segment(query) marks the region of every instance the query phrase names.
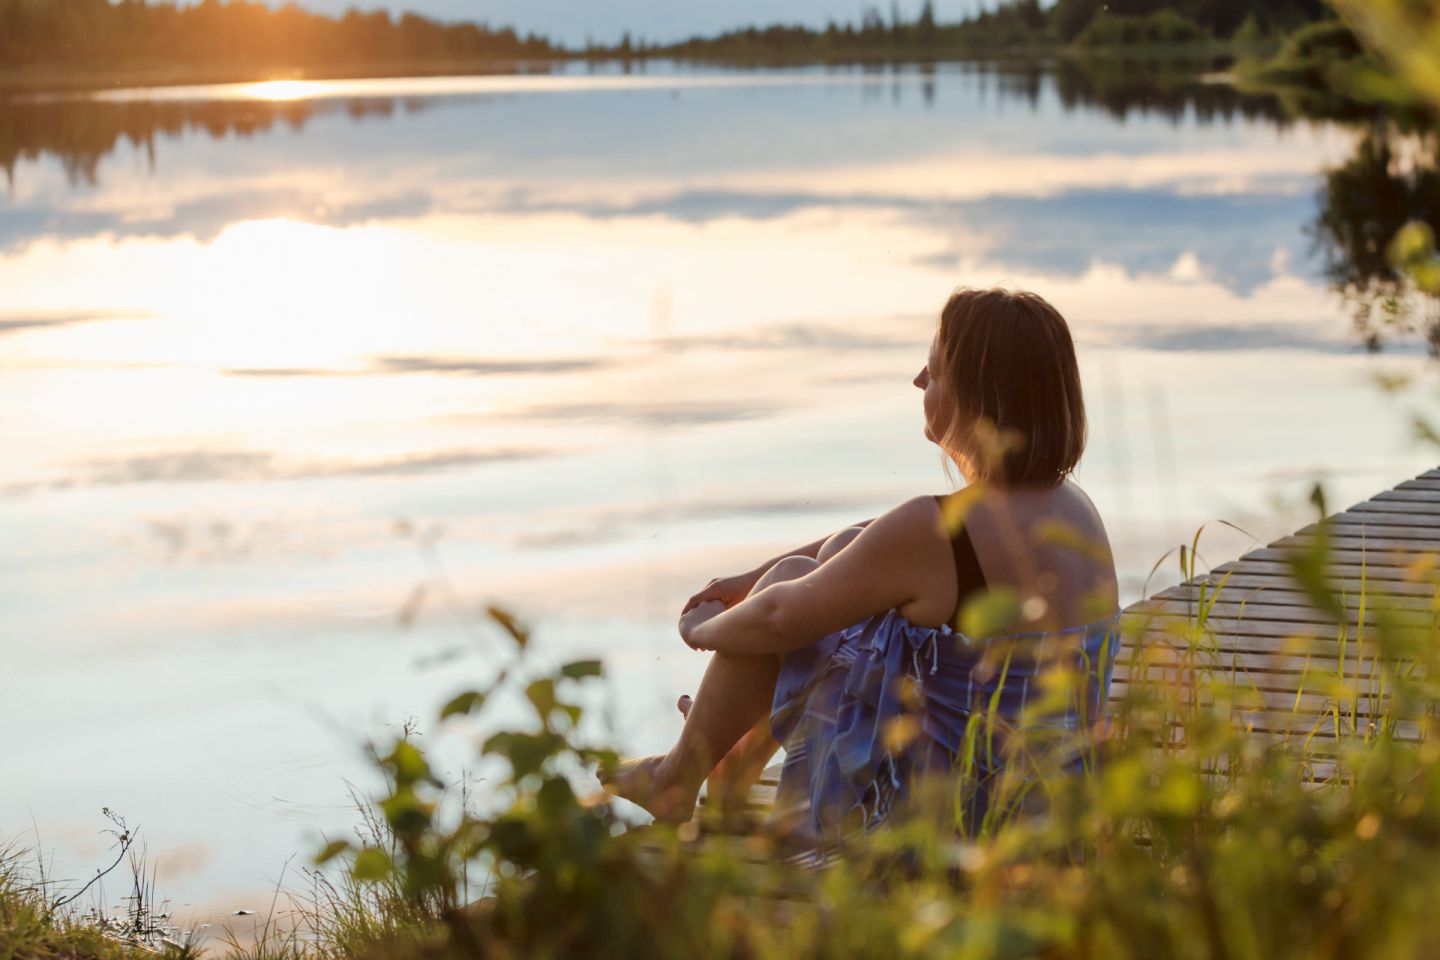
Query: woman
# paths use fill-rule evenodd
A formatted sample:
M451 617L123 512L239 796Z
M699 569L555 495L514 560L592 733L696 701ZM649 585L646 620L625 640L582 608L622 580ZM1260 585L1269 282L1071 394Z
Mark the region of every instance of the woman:
M713 581L688 601L678 627L687 645L715 653L694 699L682 698L683 732L667 755L627 761L605 779L607 787L666 822L690 819L702 782L721 798L742 796L781 742L787 749L775 814L818 838L881 822L921 774L947 773L963 761L971 785L989 783L1005 766L990 734L979 761L971 726L979 715L1014 732L1028 725L1083 731L1100 720L1117 638L1117 585L1108 539L1093 503L1069 478L1085 448L1086 422L1073 343L1065 321L1044 299L1028 292L960 289L944 305L917 387L922 390L926 438L939 446L967 481L957 494L913 497L879 517L768 561L750 572ZM1080 696L1039 718L1029 682L1062 660L1078 667ZM987 794L972 790L963 825L974 829L986 811ZM1006 639L1032 643L1018 658Z

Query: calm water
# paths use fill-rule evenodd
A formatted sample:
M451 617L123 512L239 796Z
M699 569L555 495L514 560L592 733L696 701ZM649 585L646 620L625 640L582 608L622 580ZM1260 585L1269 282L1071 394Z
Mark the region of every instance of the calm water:
M917 494L947 488L912 386L939 306L953 285L1003 283L1042 291L1070 318L1082 355L1094 436L1079 477L1109 521L1131 600L1154 562L1203 523L1225 518L1267 540L1301 523L1306 484L1323 475L1336 501L1357 500L1432 465L1409 441L1402 403L1379 393L1376 373L1424 371L1418 349L1366 355L1324 278L1312 231L1325 170L1347 160L1359 135L1338 126L1281 122L1275 107L1197 82L1180 97L1099 96L1042 72L1009 77L958 66L891 72L676 73L343 83L126 92L95 100L0 103L0 149L10 184L0 206L0 656L7 773L0 783L0 836L44 843L58 876L84 877L104 860L102 804L142 825L163 891L193 910L263 908L288 856L354 824L346 783L372 787L360 745L418 716L427 744L457 777L468 747L429 731L437 704L494 668L497 641L473 625L481 601L502 600L535 623L546 656L601 655L610 669L608 719L628 749L661 749L679 727L672 702L704 669L672 629L683 598L704 583ZM1238 556L1245 537L1207 534L1212 563ZM428 583L417 620L402 630L398 612Z

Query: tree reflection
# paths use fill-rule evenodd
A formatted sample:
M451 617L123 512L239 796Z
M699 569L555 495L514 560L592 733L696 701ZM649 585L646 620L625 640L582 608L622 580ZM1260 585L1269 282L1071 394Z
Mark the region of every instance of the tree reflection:
M153 163L158 139L199 131L217 139L252 136L282 125L299 130L319 114L342 111L355 120L389 116L399 107L410 113L430 102L422 98L365 97L344 101L120 101L83 98L40 100L0 99L0 167L12 183L18 162L58 157L72 185L95 185L101 160L124 142L144 150ZM961 69L978 78L1003 103L1017 103L1033 110L1050 90L1066 113L1099 109L1121 121L1133 113L1163 115L1176 124L1228 122L1236 117L1285 125L1290 117L1275 96L1239 92L1228 84L1207 82L1202 73L1223 68L1227 62L1214 60L1175 62L1065 59L1055 62L966 63ZM935 63L917 64L924 104L933 106L937 97ZM886 64L862 65L861 70L883 75Z
M143 150L153 166L160 137L178 138L190 132L202 132L215 139L245 138L282 126L298 131L318 114L342 110L353 120L390 116L395 110L394 98L356 98L345 101L115 101L76 99L0 101L0 167L12 184L17 163L52 156L58 158L71 185L96 185L100 161L124 142ZM411 99L404 102L407 113L423 108L424 101Z
M1162 116L1177 125L1188 120L1203 125L1242 118L1251 121L1266 121L1282 128L1291 122L1291 115L1273 94L1240 91L1229 83L1212 80L1232 66L1230 58L1211 58L1184 60L1153 58L1087 58L1062 60L1055 66L1057 93L1066 109L1099 108L1121 122L1133 114Z
M1407 222L1419 219L1440 230L1440 139L1434 131L1406 134L1378 122L1361 139L1349 161L1328 171L1312 233L1324 261L1325 274L1333 287L1346 301L1359 334L1371 350L1379 349L1387 333L1421 332L1433 355L1440 355L1440 299L1416 291L1405 275L1392 264L1389 252L1391 241Z

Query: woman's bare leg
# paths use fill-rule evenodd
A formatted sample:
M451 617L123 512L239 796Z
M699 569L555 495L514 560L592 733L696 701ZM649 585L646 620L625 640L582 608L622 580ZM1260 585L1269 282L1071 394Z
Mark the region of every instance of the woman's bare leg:
M727 810L741 807L780 745L770 732L768 706L765 714L725 755L713 769L706 781L711 800ZM864 528L852 527L838 532L830 537L817 553L816 562L822 565L852 541ZM688 715L693 699L685 695L679 704L682 715ZM773 701L774 680L768 686ZM778 582L789 577L780 576L769 582ZM757 583L755 590L762 589L761 583Z
M687 712L683 729L675 746L666 755L628 761L604 781L611 791L646 808L659 821L682 822L692 817L699 787L724 759L726 766L722 790L733 795L734 786L752 774L757 777L777 746L768 733L768 720L781 659L774 655L751 656L715 653ZM782 559L757 582L752 594L775 583L804 576L848 543L859 530L845 530L830 539L820 551L820 559L796 556ZM734 764L729 761L732 751L736 752Z

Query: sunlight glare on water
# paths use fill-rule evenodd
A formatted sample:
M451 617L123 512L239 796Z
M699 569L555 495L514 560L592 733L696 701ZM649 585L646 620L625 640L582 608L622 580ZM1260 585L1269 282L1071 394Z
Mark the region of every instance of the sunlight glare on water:
M285 101L301 99L314 95L320 87L314 82L301 80L290 80L280 79L241 85L242 89L238 93L242 97L271 101Z

